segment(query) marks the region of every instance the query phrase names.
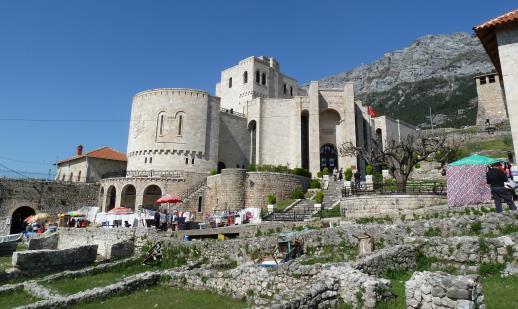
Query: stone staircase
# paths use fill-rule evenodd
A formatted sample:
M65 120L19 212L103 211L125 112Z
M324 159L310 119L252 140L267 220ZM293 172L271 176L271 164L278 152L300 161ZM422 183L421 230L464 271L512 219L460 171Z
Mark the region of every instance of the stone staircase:
M265 221L305 221L311 218L314 212L314 201L306 199L301 199L299 202L289 209L282 212L274 212L262 219Z
M342 196L343 181L341 182L337 181L333 181L333 179L330 179L328 183L328 188L323 190L324 195L324 199L322 205L323 209L328 209L332 208L335 204L341 200Z

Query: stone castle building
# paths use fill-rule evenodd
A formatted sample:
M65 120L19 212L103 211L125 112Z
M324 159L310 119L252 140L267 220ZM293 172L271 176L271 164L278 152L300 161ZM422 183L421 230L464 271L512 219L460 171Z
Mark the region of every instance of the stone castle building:
M136 94L133 98L128 140L126 177L103 179L101 183L100 203L104 211L120 205L134 208L150 206L160 196L167 193L182 195L185 206L194 211L214 210L223 207L238 207L240 203L222 203L226 196L216 197L206 198L211 184L221 183L228 188L217 191L228 197L231 185L243 187L241 195L262 186L242 185L246 179L267 179L248 175L245 170L251 165L278 165L309 170L314 175L324 168L348 168L363 170L364 165L358 158L338 156L337 147L347 141L362 147L369 140L375 128L377 134L403 134L414 130L411 126L385 117L377 123L367 116L366 107L355 101L353 84L349 83L340 89L320 89L317 82L311 82L307 91L298 87L295 79L281 73L279 63L273 58L261 56L244 59L234 66L223 71L214 96L205 91L190 89L168 88L147 90ZM230 177L219 181L207 180L211 172L224 170L228 170L219 177ZM229 168L240 168L242 172L230 172ZM235 201L245 201L246 197L235 197ZM306 181L295 180L305 187ZM276 181L270 177L268 181Z
M490 74L475 76L474 79L476 84L478 99L478 103L476 123L478 125L484 125L489 122L492 125L508 121L507 111L503 92L502 85L500 81L500 77L495 73Z

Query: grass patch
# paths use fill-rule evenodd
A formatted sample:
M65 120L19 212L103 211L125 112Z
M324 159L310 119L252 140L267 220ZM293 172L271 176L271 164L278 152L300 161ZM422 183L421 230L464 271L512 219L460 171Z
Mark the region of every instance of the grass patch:
M378 309L387 309L406 308L405 287L405 282L409 280L413 272L403 271L405 272L397 272L387 273L387 278L391 280L391 291L396 297L392 300L379 303L376 307Z
M179 289L165 285L159 285L152 288L135 292L130 294L113 297L106 300L72 306L72 308L90 308L94 309L100 308L181 308L186 309L211 308L220 309L233 308L246 308L250 306L243 301L205 291L188 290L188 291Z
M6 293L0 293L0 308L12 308L25 305L36 302L41 299L35 297L21 289L12 292Z
M105 286L115 283L129 276L147 271L155 270L158 268L145 265L137 264L130 265L121 265L113 268L106 271L84 276L60 279L58 280L43 283L43 285L54 290L55 290L61 294L68 295L74 294L81 291L93 288Z
M295 199L292 199L291 198L283 200L276 204L275 208L279 211L283 211L290 205L295 202Z
M12 256L0 256L0 272L4 272L5 271L9 268L12 267Z
M307 248L305 254L307 257L301 261L301 265L311 265L319 263L321 264L330 263L334 263L346 261L353 259L357 254L357 248L349 244L344 241L337 245L326 245L319 248Z
M325 210L318 211L317 213L312 216L315 217L330 218L341 217L340 208L340 203L333 208Z
M484 300L486 305L488 309L513 308L518 308L518 297L516 297L516 289L518 286L518 276L513 276L502 278L499 276L487 276L482 278L483 291L484 295Z

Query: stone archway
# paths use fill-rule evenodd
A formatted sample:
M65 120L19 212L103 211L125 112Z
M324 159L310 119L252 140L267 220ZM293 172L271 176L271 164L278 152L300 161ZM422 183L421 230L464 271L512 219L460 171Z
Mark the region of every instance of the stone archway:
M136 188L132 184L128 184L122 188L121 193L121 206L133 209L135 212L136 194Z
M32 208L27 206L23 206L18 208L12 213L11 220L10 234L15 234L23 232L24 228L24 223L23 221L28 217L36 214L35 210Z
M250 136L250 164L257 164L257 123L255 120L251 120L248 125L248 129Z
M161 197L162 196L162 192L161 188L157 185L148 185L150 186L146 187L143 193L143 208L151 208L155 205L155 201Z
M114 208L115 208L116 202L116 189L113 185L109 187L106 192L106 211L108 211Z

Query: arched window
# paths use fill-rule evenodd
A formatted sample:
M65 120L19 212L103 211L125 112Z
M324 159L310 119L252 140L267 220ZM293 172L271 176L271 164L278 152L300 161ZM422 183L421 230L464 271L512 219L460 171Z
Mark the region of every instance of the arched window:
M70 182L74 181L73 180L73 173L71 173L69 179Z
M231 87L232 89L232 78L229 78L228 84L230 89Z
M266 85L266 74L264 73L262 73L261 78L261 83L262 85Z
M293 88L294 87L290 86L290 96L293 96Z
M81 172L80 170L77 177L77 181L80 182L81 180Z
M189 159L187 158L185 158L185 164L188 165Z
M145 163L147 163L147 157L145 157Z
M202 211L202 196L199 196L198 203L198 207L197 211L200 212Z
M62 181L65 181L66 176L67 175L63 174L62 179Z
M243 74L243 82L245 85L248 81L248 73L246 70Z
M260 83L260 73L258 69L256 72L256 74L255 79L256 83Z
M165 115L163 114L162 113L159 117L159 135L162 136L163 136L164 132L164 121Z
M178 120L178 130L177 135L180 136L182 135L183 127L183 115L179 115Z
M151 165L152 161L152 157L149 158L149 162Z
M283 91L284 92L282 93L287 94L287 86L284 82Z

